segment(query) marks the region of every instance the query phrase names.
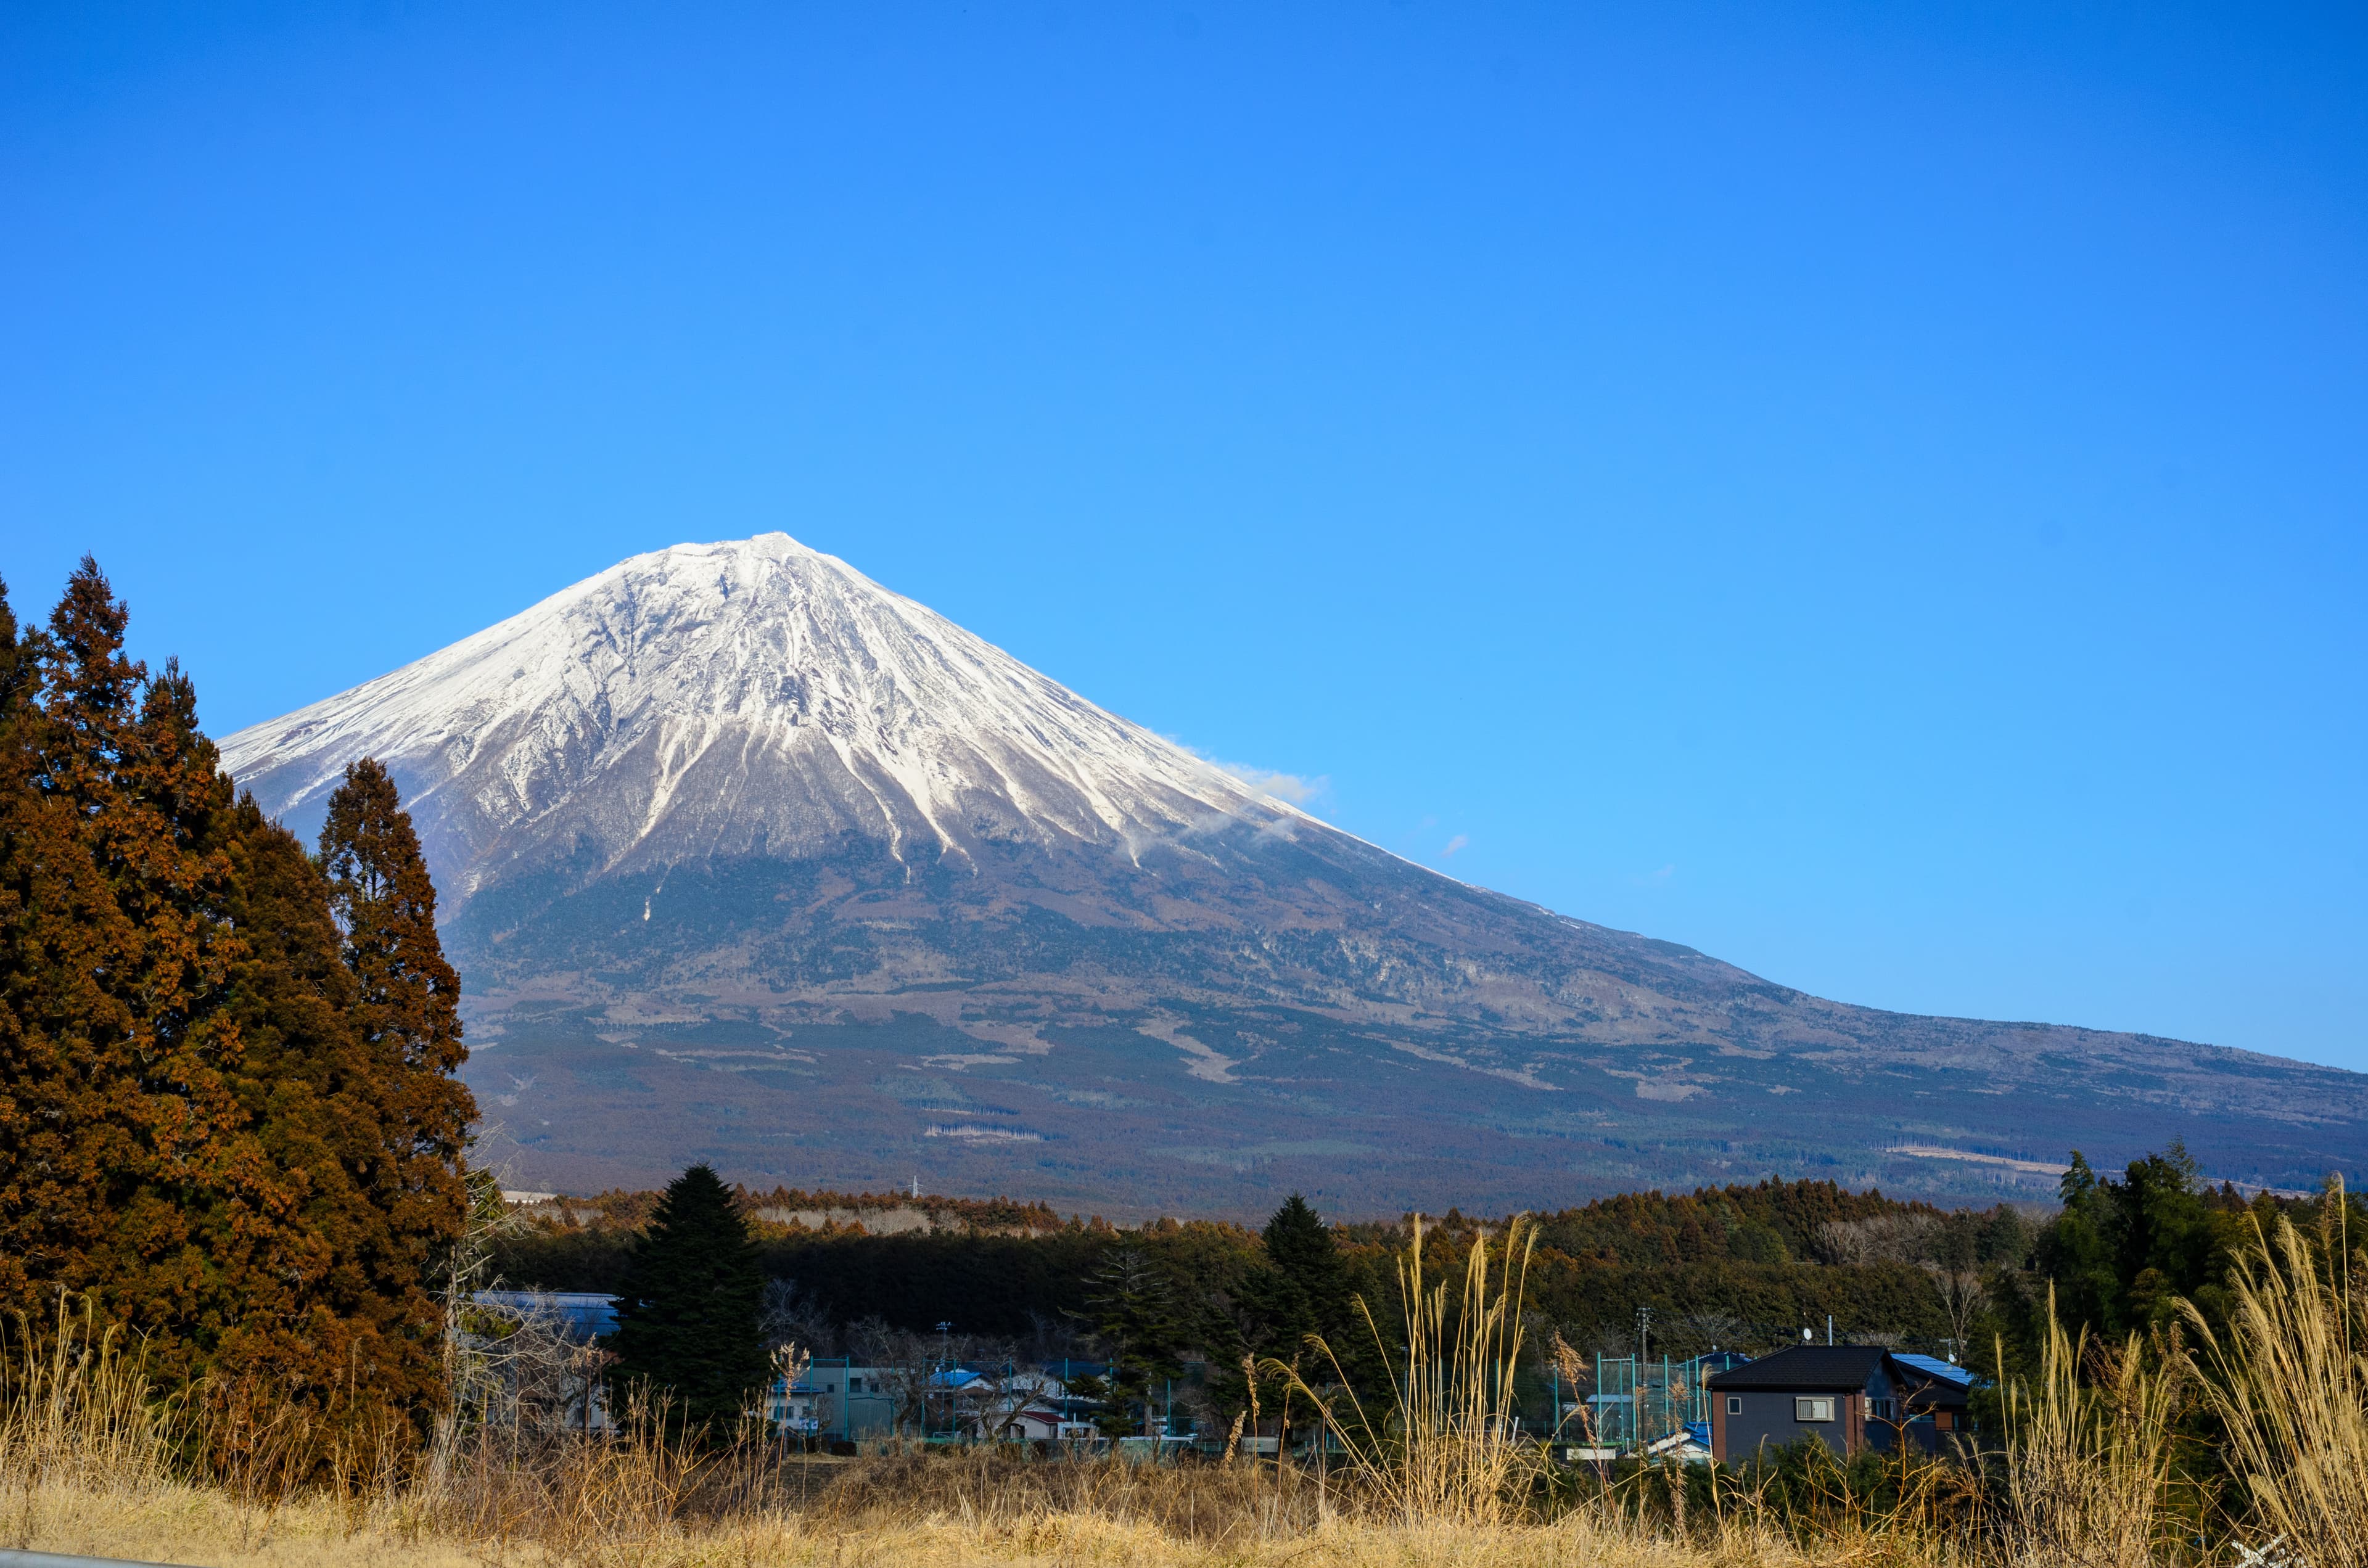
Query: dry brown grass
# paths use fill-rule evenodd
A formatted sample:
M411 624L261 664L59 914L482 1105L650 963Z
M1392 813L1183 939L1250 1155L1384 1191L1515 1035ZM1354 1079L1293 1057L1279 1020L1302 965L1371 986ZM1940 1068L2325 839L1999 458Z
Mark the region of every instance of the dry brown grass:
M1269 1362L1293 1391L1315 1404L1327 1432L1345 1450L1348 1472L1363 1510L1407 1528L1502 1525L1542 1468L1542 1449L1519 1436L1513 1418L1515 1370L1522 1341L1521 1311L1535 1232L1520 1219L1508 1227L1492 1268L1488 1241L1480 1237L1469 1247L1461 1297L1451 1297L1447 1282L1425 1279L1422 1218L1416 1215L1406 1252L1396 1266L1403 1316L1395 1334L1386 1333L1361 1297L1357 1301L1379 1359L1390 1369L1391 1409L1368 1409L1357 1397L1334 1347L1316 1335L1309 1343L1333 1374L1331 1388L1317 1390L1293 1368Z
M1111 1459L1048 1460L990 1451L886 1453L851 1461L791 1456L758 1442L701 1451L667 1437L658 1412L632 1411L611 1438L481 1425L438 1466L404 1471L336 1449L347 1437L298 1432L292 1421L261 1449L311 1454L306 1463L253 1463L196 1482L176 1460L174 1425L229 1407L154 1402L135 1358L70 1312L44 1336L19 1336L0 1399L0 1546L218 1565L530 1568L661 1568L762 1564L1166 1568L1804 1568L1942 1560L1903 1551L1903 1541L1861 1537L1806 1551L1740 1507L1674 1530L1614 1500L1599 1500L1550 1522L1408 1520L1395 1494L1343 1492L1337 1479L1268 1464L1152 1466Z
M61 1297L54 1323L41 1335L21 1323L12 1343L0 1342L0 1501L28 1487L52 1485L88 1489L120 1485L138 1488L163 1482L170 1473L172 1458L165 1430L170 1413L154 1402L142 1365L126 1354L119 1332L98 1330L89 1302L71 1303Z
M478 1538L424 1529L400 1507L341 1504L319 1493L274 1508L238 1501L222 1491L166 1483L130 1494L55 1484L28 1498L31 1518L11 1518L7 1542L50 1550L247 1568L552 1568L559 1562L655 1568L777 1564L837 1568L969 1568L969 1564L1034 1568L1819 1568L1910 1562L1896 1551L1806 1552L1780 1538L1738 1528L1686 1541L1586 1514L1550 1525L1405 1528L1339 1520L1269 1536L1245 1532L1233 1540L1171 1532L1160 1519L1166 1508L1144 1488L1144 1512L1109 1507L1121 1487L1099 1476L1079 1483L1089 1494L1066 1506L1046 1498L947 1496L933 1486L928 1498L882 1499L852 1512L774 1510L702 1524L689 1521L657 1535L564 1545L542 1538Z
M2055 1317L2051 1289L2048 1330L2036 1381L2015 1385L2008 1400L2008 1485L2005 1534L2014 1561L2030 1568L2144 1568L2171 1556L2174 1425L2180 1400L2179 1366L2149 1355L2135 1336L2116 1350L2068 1335Z
M2201 1381L2227 1433L2226 1460L2240 1490L2235 1528L2270 1556L2323 1568L2356 1568L2368 1563L2368 1290L2358 1290L2368 1259L2352 1251L2340 1180L2323 1210L2317 1249L2282 1215L2272 1233L2256 1232L2230 1282L2233 1308L2226 1334L2220 1336L2192 1306L2188 1312L2208 1375Z

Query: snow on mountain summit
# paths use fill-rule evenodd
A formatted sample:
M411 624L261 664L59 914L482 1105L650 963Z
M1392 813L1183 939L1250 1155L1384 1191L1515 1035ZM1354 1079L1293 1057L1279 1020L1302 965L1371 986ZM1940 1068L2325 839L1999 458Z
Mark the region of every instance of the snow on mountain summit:
M852 833L886 841L892 854L964 857L980 841L1085 842L1127 854L1219 816L1306 822L1293 810L1170 742L1097 707L928 608L884 589L845 562L776 532L744 540L677 546L632 558L481 632L380 678L226 739L223 764L268 809L299 824L316 818L348 761L373 755L396 775L450 893L463 898L510 861L563 852L586 869L719 853L800 853Z

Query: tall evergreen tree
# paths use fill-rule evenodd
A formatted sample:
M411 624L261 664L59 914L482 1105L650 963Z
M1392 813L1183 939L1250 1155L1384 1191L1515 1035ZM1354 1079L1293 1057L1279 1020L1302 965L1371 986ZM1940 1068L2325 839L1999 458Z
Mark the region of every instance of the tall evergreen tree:
M1249 1403L1249 1382L1239 1368L1243 1355L1295 1365L1313 1384L1329 1383L1336 1370L1360 1392L1380 1388L1384 1376L1372 1331L1356 1308L1354 1279L1332 1230L1299 1193L1292 1193L1276 1210L1261 1233L1257 1264L1247 1272L1228 1311L1209 1317L1202 1336L1224 1349L1208 1383L1220 1406L1240 1410ZM1258 1383L1269 1408L1279 1408L1283 1380L1263 1373ZM1312 1349L1309 1337L1321 1336L1328 1354Z
M207 1233L210 1211L226 1216L225 1230L256 1224L279 1199L268 1172L255 1160L227 1072L241 1051L237 1030L224 1007L228 973L244 948L226 914L229 867L222 841L229 790L196 722L193 689L173 665L154 679L121 653L126 614L94 562L85 557L51 619L47 635L30 641L40 701L17 707L12 773L14 926L6 963L12 1020L4 1074L12 1158L0 1189L0 1232L15 1262L6 1282L95 1290L118 1319L161 1332L155 1363L168 1377L193 1369L238 1306Z
M1148 1436L1167 1385L1182 1374L1180 1355L1187 1334L1186 1317L1173 1281L1143 1249L1130 1246L1113 1249L1088 1284L1089 1320L1110 1354L1111 1370L1107 1385L1113 1404L1099 1420L1114 1437L1133 1430Z
M1301 1195L1293 1192L1271 1216L1260 1237L1270 1270L1266 1279L1267 1309L1281 1344L1276 1353L1288 1360L1312 1334L1324 1336L1336 1355L1345 1356L1355 1350L1349 1276L1330 1229Z
M43 1081L55 1049L41 1029L40 942L32 921L46 812L33 784L38 667L0 582L0 1312L33 1306L48 1186L41 1119L53 1092Z
M682 1424L726 1432L753 1403L772 1375L760 1324L763 1281L754 1242L731 1194L710 1166L695 1164L667 1186L646 1231L629 1258L617 1305L618 1326L609 1342L612 1402L636 1384L670 1392L672 1417Z
M393 1234L395 1215L373 1202L366 1176L382 1165L386 1093L355 1020L358 983L347 965L326 878L292 834L265 818L249 795L234 811L233 915L247 937L248 953L233 975L232 1006L246 1047L238 1084L265 1159L296 1184L286 1221L250 1252L240 1285L245 1310L222 1348L223 1367L263 1379L279 1398L362 1421L388 1412L423 1429L441 1401L440 1317L418 1249Z
M10 658L18 688L8 717L7 842L7 1055L0 1072L0 1262L15 1309L38 1308L40 1289L55 1284L85 1289L102 1276L118 1176L138 1144L118 1108L130 1068L132 1009L106 978L137 967L139 937L101 872L85 824L113 798L113 731L126 726L138 673L117 657L122 620L85 603L63 652L38 631L19 638Z
M329 801L319 854L353 987L349 1015L360 1055L355 1072L338 1084L337 1105L345 1131L341 1157L358 1187L386 1222L371 1229L354 1263L374 1288L398 1301L404 1338L432 1337L437 1312L426 1284L437 1257L458 1241L466 1223L469 1201L461 1165L474 1099L455 1075L466 1057L458 1009L459 980L443 956L435 924L436 897L409 814L403 810L395 785L379 763L368 758L351 765Z
M375 768L358 769L332 810L337 909L327 873L232 786L199 726L193 685L172 663L154 676L122 653L127 612L85 558L42 633L20 631L0 591L0 1309L41 1311L54 1290L89 1292L114 1319L149 1335L150 1367L170 1384L221 1371L270 1403L425 1415L439 1396L438 1315L427 1284L434 1251L459 1228L458 1149L472 1108L450 1074L461 1057L453 982L435 942L432 890L392 787Z

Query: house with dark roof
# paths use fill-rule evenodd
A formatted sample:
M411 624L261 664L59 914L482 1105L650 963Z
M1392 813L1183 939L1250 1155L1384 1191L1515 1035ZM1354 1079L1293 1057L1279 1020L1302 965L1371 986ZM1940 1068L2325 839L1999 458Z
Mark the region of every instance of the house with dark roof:
M573 1343L585 1344L616 1331L615 1296L597 1293L482 1290L473 1293L474 1301L519 1321L535 1322L552 1327Z
M1941 1453L1964 1426L1971 1380L1962 1369L1920 1357L1910 1359L1876 1346L1804 1346L1792 1347L1709 1377L1713 1458L1724 1462L1746 1461L1762 1449L1782 1447L1806 1437L1819 1439L1843 1460L1864 1451L1892 1452L1904 1444L1926 1454Z

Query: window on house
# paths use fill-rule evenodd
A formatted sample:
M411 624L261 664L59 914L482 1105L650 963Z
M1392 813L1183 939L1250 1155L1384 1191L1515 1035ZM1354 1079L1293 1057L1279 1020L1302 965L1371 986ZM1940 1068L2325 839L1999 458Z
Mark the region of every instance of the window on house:
M1795 1422L1804 1423L1834 1421L1834 1397L1829 1396L1795 1397Z
M1740 1396L1735 1395L1728 1395L1725 1402L1725 1410L1728 1415L1740 1415L1742 1411L1742 1401Z
M1887 1398L1877 1398L1870 1401L1870 1413L1874 1418L1886 1421L1895 1419L1895 1410L1894 1400Z

